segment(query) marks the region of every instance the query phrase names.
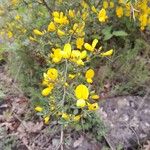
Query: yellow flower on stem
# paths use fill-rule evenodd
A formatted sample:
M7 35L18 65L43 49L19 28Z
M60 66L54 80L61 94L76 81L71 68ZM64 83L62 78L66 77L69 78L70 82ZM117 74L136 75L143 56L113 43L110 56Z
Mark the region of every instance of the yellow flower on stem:
M97 94L91 96L91 98L95 100L98 100L99 99L99 95L95 95Z
M71 79L74 79L76 76L76 74L70 74L67 76Z
M46 29L50 32L52 32L56 30L56 26L55 26L54 22L51 21L49 25L48 24L48 29Z
M64 87L66 87L70 86L69 85L66 81L64 85L66 86Z
M80 66L80 65L84 65L84 63L82 59L86 58L87 54L87 52L85 50L81 52L82 51L77 50L73 50L71 53L70 59L71 61L76 63L76 64Z
M81 119L81 115L77 115L73 117L73 121L79 121Z
M59 29L57 31L57 35L60 36L64 36L65 34L65 32Z
M52 14L53 17L59 17L59 12L58 11L54 11Z
M117 7L116 10L116 15L119 17L117 18L121 18L123 15L123 8L121 7Z
M37 41L34 37L31 36L28 38L32 41Z
M108 7L108 2L107 1L103 1L103 5L104 9L107 9Z
M52 13L52 14L54 18L54 22L60 24L68 24L69 22L68 18L62 13L64 12L60 12L56 11Z
M92 78L94 77L95 73L93 69L90 69L86 71L85 77L88 83L92 83L93 82Z
M40 36L44 35L44 32L42 32L36 29L34 29L33 32L35 35L39 35Z
M103 57L107 56L111 56L113 53L113 49L110 50L106 52L101 53L100 56L104 56Z
M82 50L80 57L81 59L85 59L87 56L87 51L85 49L83 52Z
M76 17L75 16L75 11L70 9L69 10L69 16L72 18Z
M82 49L82 47L84 44L84 38L77 38L76 41L76 45L78 49Z
M89 50L89 51L93 52L98 42L97 38L96 40L95 38L92 43L92 45L91 45L87 43L84 44L85 49Z
M98 103L94 103L92 104L88 103L88 110L93 111L97 110L99 108Z
M98 14L98 18L100 22L105 22L108 18L107 13L106 15L106 11L103 7L99 12Z
M36 108L35 106L35 111L40 112L44 111L43 110L43 108L39 106L37 106Z
M64 48L62 54L64 59L65 58L67 59L70 58L71 52L71 45L68 43L64 45Z
M81 84L77 86L75 90L75 97L76 95L77 99L80 99L87 100L89 95L89 91L87 87L85 85Z
M8 34L8 38L12 38L13 34L11 31L8 31L7 36Z
M69 120L70 118L68 114L66 113L62 113L62 118L66 120Z
M17 21L21 19L21 16L17 15L15 16L15 20L17 20Z
M52 91L52 90L54 87L55 86L50 86L48 87L44 89L43 89L41 94L44 96L48 96Z
M114 8L114 2L112 1L110 1L110 8Z
M86 106L86 103L84 99L78 99L76 103L76 106L80 108L82 108Z
M47 72L47 75L49 79L55 81L58 77L58 71L54 68L49 68Z
M77 65L81 66L85 65L84 64L83 60L79 59L80 60L77 60L76 64L77 62Z
M61 49L58 48L56 49L53 48L52 51L54 52L50 54L52 55L50 55L52 59L53 62L56 63L60 62L62 59L62 53Z
M44 123L47 124L49 123L50 118L51 117L47 116L45 117L44 118Z
M97 13L97 11L94 5L91 7L91 10L95 13Z

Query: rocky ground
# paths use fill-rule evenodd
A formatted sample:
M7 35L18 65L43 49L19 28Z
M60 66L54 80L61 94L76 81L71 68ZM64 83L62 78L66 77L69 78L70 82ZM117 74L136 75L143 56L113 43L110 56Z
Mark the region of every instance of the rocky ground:
M101 116L108 130L106 135L103 140L103 143L94 141L90 139L82 134L78 134L76 133L71 135L66 133L65 137L66 137L65 149L68 150L108 150L126 149L130 150L135 149L150 150L150 94L149 89L144 97L131 96L111 98L108 98L100 104L101 106L97 113ZM36 117L29 106L30 105L28 99L24 97L23 92L19 89L14 80L9 77L7 73L7 68L4 68L4 66L0 66L0 130L0 150L54 150L58 149L59 144L60 140L59 132L54 126L52 131L52 126L44 126L42 120L38 119L35 121Z

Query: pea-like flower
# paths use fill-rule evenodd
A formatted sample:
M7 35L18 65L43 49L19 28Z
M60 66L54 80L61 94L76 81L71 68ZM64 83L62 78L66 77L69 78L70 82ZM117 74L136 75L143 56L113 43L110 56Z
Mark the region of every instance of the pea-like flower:
M99 55L104 57L107 56L111 56L113 53L113 49L110 50L102 53Z
M43 110L43 108L39 106L36 106L35 109L35 111L40 112L44 111Z
M56 30L56 26L55 26L54 22L51 21L48 26L47 30L50 32L52 32Z
M89 95L89 90L85 85L81 84L77 86L75 90L75 95L77 99L82 99L87 100Z
M100 22L106 22L106 21L108 18L106 11L103 7L99 12L98 14L98 18Z
M34 29L33 32L35 35L39 35L40 36L44 35L44 32L39 31L38 29Z
M97 110L99 108L98 103L94 103L92 104L88 103L88 110L93 111Z
M50 117L51 116L47 116L45 117L44 118L44 123L47 124L49 123Z
M93 78L95 74L94 70L93 69L89 69L88 71L87 69L85 76L86 80L88 83L92 83L93 82Z
M98 42L98 40L96 39L94 39L91 46L89 43L85 43L84 45L85 49L90 51L93 52L94 51L96 46Z

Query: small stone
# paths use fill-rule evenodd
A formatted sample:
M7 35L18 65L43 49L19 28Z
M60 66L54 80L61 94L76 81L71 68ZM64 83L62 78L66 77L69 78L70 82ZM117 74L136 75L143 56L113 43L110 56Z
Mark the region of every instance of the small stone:
M116 109L115 108L114 113L118 113L118 110Z
M146 122L145 125L148 127L150 127L150 124Z

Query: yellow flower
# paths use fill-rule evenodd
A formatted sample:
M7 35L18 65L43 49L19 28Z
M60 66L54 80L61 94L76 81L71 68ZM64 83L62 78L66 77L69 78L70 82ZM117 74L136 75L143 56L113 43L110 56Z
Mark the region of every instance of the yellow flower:
M81 84L77 86L75 90L75 95L77 98L78 99L84 99L84 100L88 99L89 94L89 90L88 89L85 85Z
M71 55L71 57L72 61L76 61L80 59L81 52L78 50L72 50Z
M81 5L83 8L87 9L89 7L87 3L83 0L82 0Z
M120 19L123 15L123 8L121 7L117 7L116 10L116 14Z
M32 41L36 41L36 39L31 36L28 38Z
M44 118L44 123L47 124L49 123L50 118L51 117L47 116L45 117Z
M16 15L15 18L15 20L20 20L22 18L18 15Z
M70 10L69 8L69 16L72 18L76 17L75 16L75 11L74 10Z
M49 70L48 68L47 75L50 80L51 80L55 81L58 77L58 71L54 68L50 68Z
M8 34L8 38L12 38L13 34L11 31L8 31L7 36Z
M69 120L70 118L68 114L66 113L62 113L62 118L66 120Z
M98 18L100 22L105 22L108 18L107 13L106 15L106 11L103 7L99 12L98 14Z
M84 44L84 38L77 38L76 41L76 45L78 49L82 49L82 47Z
M42 95L44 96L48 96L51 92L54 87L55 86L50 86L42 90Z
M57 31L57 35L60 36L64 36L65 34L65 32L59 29Z
M108 8L108 2L107 1L103 1L103 8L106 9Z
M114 2L112 0L110 3L110 8L114 8Z
M79 60L78 59L76 63L78 64L76 65L83 66L84 64L84 62L80 59Z
M69 22L68 18L62 13L64 12L58 12L56 11L52 13L52 14L54 18L54 22L58 23L59 24L68 24Z
M83 52L82 50L80 57L81 59L85 59L87 56L87 51L85 49Z
M48 24L48 29L46 29L50 32L52 32L56 30L56 26L55 26L54 22L51 21L49 25Z
M92 104L88 103L88 110L93 111L97 110L99 108L98 103L94 103Z
M67 58L66 59L70 58L71 52L71 45L68 43L64 45L64 48L62 54L63 52L63 58Z
M113 49L112 49L108 51L100 54L100 56L111 56L113 53Z
M62 59L62 53L61 49L58 48L56 49L53 48L52 51L54 52L50 54L52 55L50 55L52 59L53 62L56 63L60 62Z
M77 115L73 117L73 121L79 121L81 119L81 115Z
M95 74L93 69L90 69L86 71L85 77L88 83L92 83L93 82L92 78L94 77L94 73Z
M69 86L69 85L66 81L64 85L67 87Z
M68 77L72 79L74 79L76 76L76 74L69 74Z
M59 12L58 11L54 11L52 14L53 17L59 17Z
M40 36L44 35L44 33L36 29L33 30L33 31L35 35L39 35Z
M91 96L91 98L95 100L98 100L99 99L99 95L95 95L97 94Z
M97 13L97 11L94 5L91 7L91 10L95 13Z
M76 106L80 108L82 108L86 106L86 103L84 99L78 99L76 103Z
M98 42L97 38L96 40L95 38L92 43L92 45L91 45L87 43L84 44L85 49L89 50L90 51L94 51L95 48Z
M43 110L43 108L39 106L37 106L36 108L35 106L35 111L40 112L44 111Z
M87 18L89 14L88 11L84 11L82 14L81 18L84 20L86 20L86 18Z
M73 26L73 30L70 31L71 34L73 34L73 33L80 37L83 37L85 35L84 31L83 31L85 26L85 22L82 22L78 24L76 22Z

